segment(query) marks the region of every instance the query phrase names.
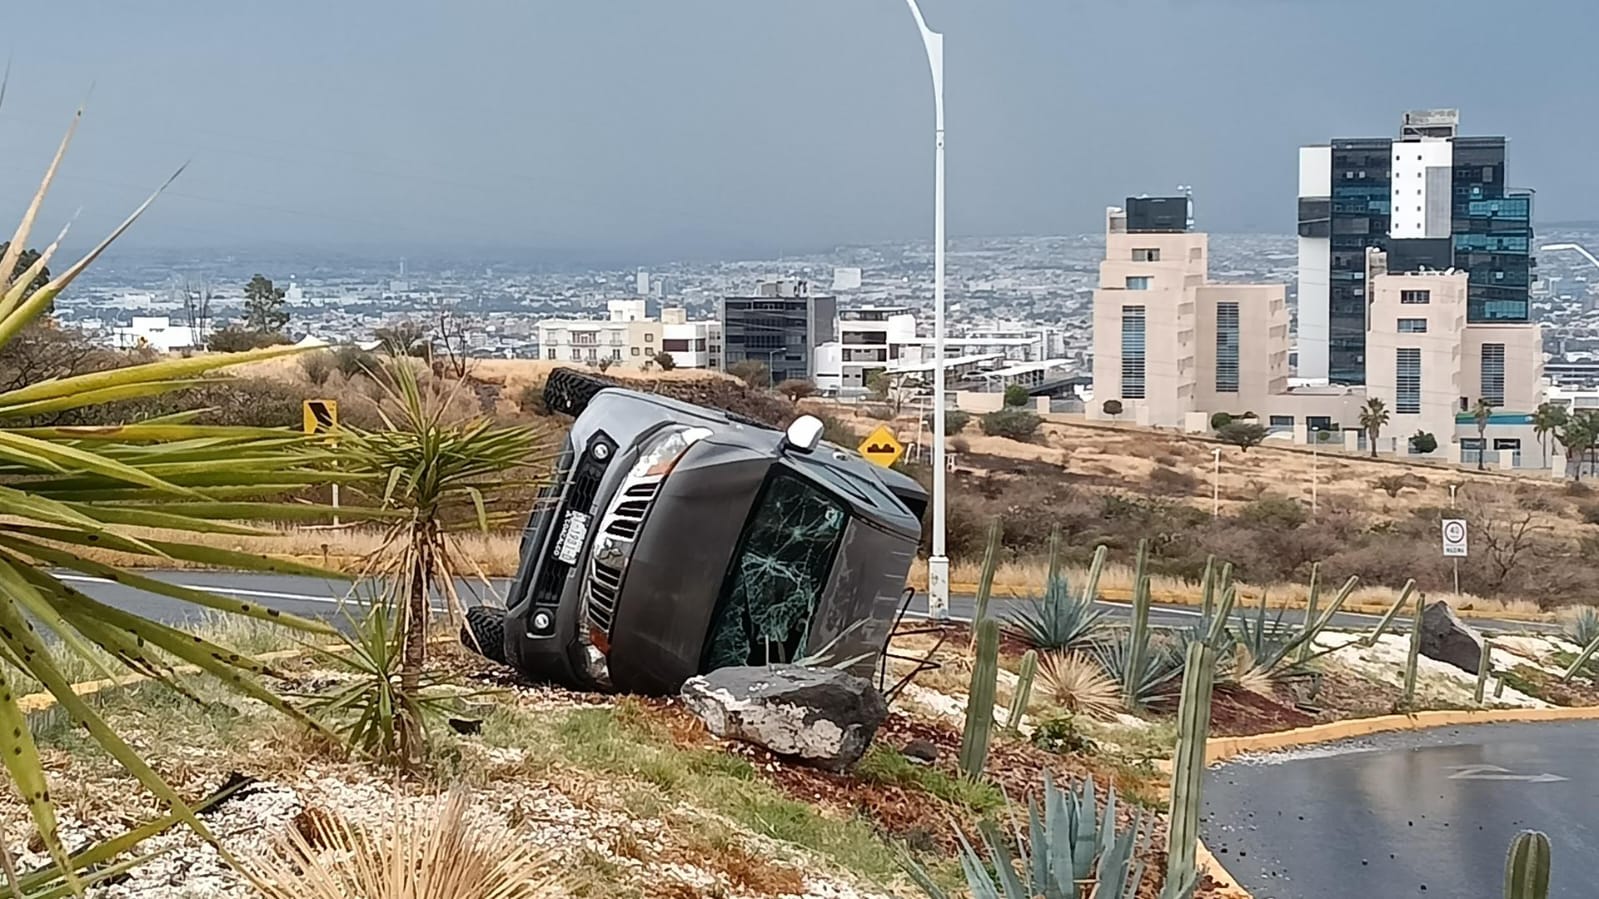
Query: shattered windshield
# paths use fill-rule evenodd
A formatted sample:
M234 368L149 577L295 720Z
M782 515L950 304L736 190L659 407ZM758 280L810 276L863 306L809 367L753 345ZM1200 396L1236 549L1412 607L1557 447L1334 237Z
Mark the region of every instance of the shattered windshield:
M842 505L834 498L794 475L778 469L767 483L742 538L707 643L704 670L791 660L803 645L809 623L827 580L848 517Z

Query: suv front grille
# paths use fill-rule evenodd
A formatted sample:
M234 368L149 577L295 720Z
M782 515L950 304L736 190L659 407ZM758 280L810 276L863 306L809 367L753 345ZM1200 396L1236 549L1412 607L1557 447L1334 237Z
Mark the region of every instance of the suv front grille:
M658 482L633 485L625 490L622 499L613 510L604 530L608 534L628 540L635 539L656 493Z
M559 507L553 510L544 548L545 555L532 591L533 605L553 608L559 605L563 586L572 566L554 556L565 512L573 510L593 514L593 506L600 483L606 468L606 462L595 458L591 452L585 452L571 474L564 498Z
M622 575L621 571L607 564L596 561L592 563L589 590L588 615L592 626L609 635L614 619L617 600L621 585Z

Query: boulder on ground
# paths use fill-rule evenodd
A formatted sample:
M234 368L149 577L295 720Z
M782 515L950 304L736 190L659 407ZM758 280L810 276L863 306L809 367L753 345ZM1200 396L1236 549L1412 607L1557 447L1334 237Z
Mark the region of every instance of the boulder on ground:
M762 746L777 754L829 771L845 771L862 757L887 713L886 703L870 682L833 668L775 665L759 667L728 667L689 679L680 690L683 700L714 734Z
M1422 614L1419 652L1429 658L1452 665L1474 675L1478 672L1483 644L1482 636L1458 618L1447 603L1441 600L1426 604Z

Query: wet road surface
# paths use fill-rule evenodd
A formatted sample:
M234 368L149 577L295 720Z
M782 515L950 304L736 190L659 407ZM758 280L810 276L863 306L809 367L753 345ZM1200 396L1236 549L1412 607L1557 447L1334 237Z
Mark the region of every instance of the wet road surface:
M1240 759L1214 769L1206 779L1204 841L1234 876L1259 899L1390 899L1415 896L1482 899L1502 896L1504 858L1511 838L1523 828L1549 833L1553 857L1550 899L1592 899L1599 891L1594 873L1599 852L1599 723L1574 722L1553 724L1485 725L1374 737L1309 749Z

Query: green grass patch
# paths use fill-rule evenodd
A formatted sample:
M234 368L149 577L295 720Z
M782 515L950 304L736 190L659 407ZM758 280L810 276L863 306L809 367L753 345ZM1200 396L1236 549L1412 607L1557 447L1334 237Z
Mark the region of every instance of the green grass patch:
M992 784L951 775L932 766L913 762L898 751L880 745L873 746L861 760L855 773L866 780L922 791L948 803L967 809L980 815L1003 809L1005 802L1003 793Z
M506 706L496 708L486 716L480 740L492 746L521 749L533 764L563 764L621 780L616 788L628 796L655 795L657 803L679 802L723 815L754 833L805 849L846 869L879 881L892 881L900 875L899 851L881 838L866 820L829 818L810 805L791 799L758 778L748 762L717 750L679 747L646 723L647 713L625 700L615 707L594 707L535 714ZM646 811L629 803L637 814Z

